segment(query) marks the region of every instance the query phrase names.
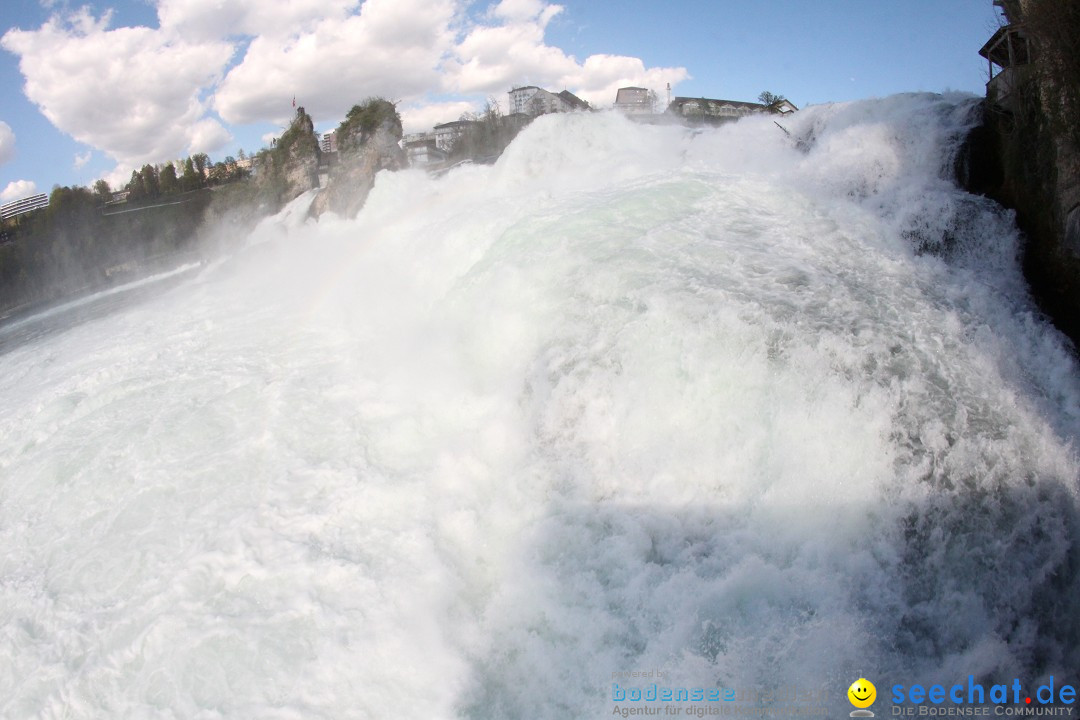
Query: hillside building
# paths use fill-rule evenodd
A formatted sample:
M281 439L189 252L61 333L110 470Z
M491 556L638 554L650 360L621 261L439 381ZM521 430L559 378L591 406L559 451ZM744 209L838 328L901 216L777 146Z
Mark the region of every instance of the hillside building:
M510 101L509 114L520 114L532 117L550 113L570 112L590 109L589 104L570 92L565 90L559 93L554 93L535 86L524 86L515 88L508 92Z
M690 124L709 125L716 125L756 114L768 113L784 115L797 111L797 107L785 98L769 105L747 102L718 99L676 97L669 106L668 112L681 118Z
M647 88L637 87L626 87L618 89L614 107L618 111L632 115L639 114L654 114L655 108L656 94Z
M321 153L336 153L338 150L336 135L336 131L330 131L321 135L320 146Z
M441 124L435 126L432 133L435 143L436 149L445 153L449 153L453 150L453 145L469 126L475 124L475 121L467 120L459 120Z
M34 210L49 206L49 195L42 193L10 202L0 206L0 220L6 220Z
M446 161L448 153L437 146L436 138L433 133L415 133L412 137L403 139L403 146L409 161L410 166L423 168L440 164Z
M767 111L775 114L786 115L796 111L799 109L793 103L786 99L781 99L766 107Z

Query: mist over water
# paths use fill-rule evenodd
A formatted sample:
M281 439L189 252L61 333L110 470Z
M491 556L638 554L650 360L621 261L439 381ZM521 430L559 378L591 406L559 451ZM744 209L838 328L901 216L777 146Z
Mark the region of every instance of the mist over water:
M464 167L438 179L417 171L383 173L359 218L304 220L309 195L258 228L239 250L153 299L12 348L0 357L0 708L2 717L556 718L609 716L612 672L660 669L674 687L827 688L833 715L851 710L843 691L858 676L874 679L883 701L888 684L1069 677L1080 661L1076 439L1080 430L1080 375L1064 340L1034 310L1017 265L1019 237L1006 211L957 189L950 179L953 151L977 116L970 98L913 95L807 109L788 119L752 118L716 130L636 125L614 114L546 116L529 127L493 167Z

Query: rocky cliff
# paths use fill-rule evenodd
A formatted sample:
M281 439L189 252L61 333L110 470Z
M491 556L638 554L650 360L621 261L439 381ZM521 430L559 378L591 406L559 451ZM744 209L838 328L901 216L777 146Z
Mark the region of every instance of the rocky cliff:
M273 205L279 207L306 191L319 187L320 149L311 118L301 106L286 131L276 141L271 149L262 151L256 157L257 169L255 179L260 194Z
M392 102L381 99L370 99L361 105L354 106L335 132L338 146L336 162L330 166L327 184L312 205L312 214L317 216L328 210L347 217L356 216L374 184L376 174L382 169L397 170L407 166L407 158L399 145L402 135L401 120Z
M1074 0L1004 0L1006 17L1030 52L1030 62L1013 66L989 84L983 126L973 133L962 156L960 177L971 190L986 194L1016 211L1018 224L1025 234L1024 268L1036 299L1059 327L1080 346L1080 123L1075 119L1080 116L1080 4Z

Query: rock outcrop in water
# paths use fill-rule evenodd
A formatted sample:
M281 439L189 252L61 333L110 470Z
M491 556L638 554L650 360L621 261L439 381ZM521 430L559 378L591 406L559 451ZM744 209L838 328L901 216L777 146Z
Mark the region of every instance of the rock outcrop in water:
M1080 5L1071 0L1005 0L1004 7L1011 24L1020 27L1031 47L1031 62L1008 69L1008 82L992 82L988 87L984 124L969 137L957 168L961 180L969 190L985 194L1016 210L1018 224L1026 235L1023 269L1040 304L1060 329L1080 344L1080 123L1075 122L1080 113Z
M394 105L385 99L375 98L353 107L336 131L338 147L337 162L331 165L327 185L313 203L311 213L317 216L329 210L343 216L352 217L358 213L373 186L376 174L383 169L397 170L406 167L408 163L404 152L399 145L402 135L402 123Z
M303 107L299 107L289 127L277 141L272 149L260 152L257 157L258 169L256 181L263 191L279 207L303 193L319 186L319 172L320 150L312 120Z

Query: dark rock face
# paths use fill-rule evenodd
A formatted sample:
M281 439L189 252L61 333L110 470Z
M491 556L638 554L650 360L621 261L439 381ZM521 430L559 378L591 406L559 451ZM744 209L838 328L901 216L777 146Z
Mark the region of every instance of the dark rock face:
M1041 87L1033 80L1018 92L1021 96L1009 111L986 100L983 124L971 132L958 153L955 170L957 182L968 191L987 196L1016 211L1017 224L1024 234L1023 267L1034 297L1058 328L1080 346L1080 220L1076 208L1080 203L1080 152L1057 132L1042 108Z
M969 192L982 195L989 195L1003 184L1003 170L1001 164L1001 153L999 141L995 132L985 125L980 125L972 130L965 139L956 157L955 173L958 184Z
M1029 234L1029 246L1025 255L1025 272L1040 303L1051 316L1058 327L1072 338L1075 344L1080 345L1080 206L1075 206L1067 215L1062 225L1038 231L1039 223L1034 224L1035 231ZM1052 208L1044 208L1044 212L1049 212Z
M354 107L336 132L339 149L337 163L331 167L327 185L313 203L311 213L317 216L328 210L346 217L354 217L362 207L375 181L375 177L380 170L399 170L408 166L406 154L399 145L402 135L401 123L393 104L385 100L369 100L364 105Z
M1034 96L1017 112L1004 113L990 107L985 114L985 125L979 128L965 144L957 163L957 180L969 191L983 194L1016 211L1017 224L1024 234L1023 269L1035 299L1059 329L1080 346L1080 236L1080 228L1071 231L1062 208L1074 193L1066 180L1080 159L1068 149L1043 120Z
M1018 225L1025 235L1024 270L1036 298L1058 327L1080 347L1080 232L1076 209L1080 204L1080 125L1075 121L1080 107L1080 4L1075 0L1001 0L1008 22L1021 28L1030 45L1030 61L1008 68L1009 80L996 90L990 83L984 123L997 138L1002 172L1000 183L986 182L985 194L1016 210ZM981 188L977 178L971 178L970 187Z
M1063 244L1074 256L1080 257L1080 205L1078 205L1070 211L1067 218L1065 236Z

